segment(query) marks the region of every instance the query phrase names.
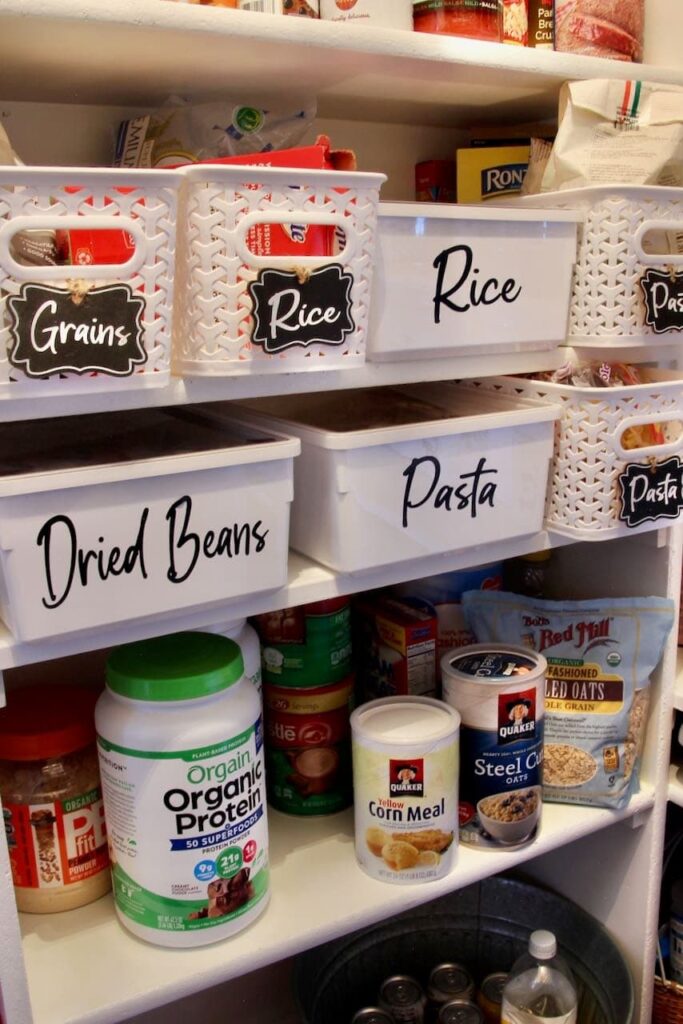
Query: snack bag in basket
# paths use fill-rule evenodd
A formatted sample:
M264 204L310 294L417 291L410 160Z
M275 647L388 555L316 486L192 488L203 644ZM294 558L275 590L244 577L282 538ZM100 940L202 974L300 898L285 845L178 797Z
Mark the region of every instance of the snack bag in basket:
M650 676L660 659L676 613L673 600L653 597L575 601L548 601L495 591L467 591L462 599L466 620L479 642L521 643L544 655L549 663L545 692L544 800L622 809L638 787L639 765L648 713Z

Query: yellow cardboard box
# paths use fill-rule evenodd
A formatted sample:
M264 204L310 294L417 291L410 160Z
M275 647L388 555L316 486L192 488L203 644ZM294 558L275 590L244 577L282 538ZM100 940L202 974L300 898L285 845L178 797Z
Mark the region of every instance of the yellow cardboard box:
M479 147L456 150L457 203L475 203L519 192L528 166L530 147L525 145L494 147Z

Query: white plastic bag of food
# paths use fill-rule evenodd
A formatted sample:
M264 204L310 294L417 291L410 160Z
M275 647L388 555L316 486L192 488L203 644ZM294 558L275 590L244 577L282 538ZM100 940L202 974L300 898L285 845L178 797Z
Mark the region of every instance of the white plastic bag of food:
M521 643L543 654L549 664L545 690L545 723L543 789L544 800L622 809L638 787L639 765L648 713L650 676L658 664L675 617L674 601L656 597L572 601L551 601L494 591L467 591L462 598L466 621L479 642Z
M542 179L541 192L609 184L683 186L683 87L644 82L595 79L564 84L560 92L558 133Z

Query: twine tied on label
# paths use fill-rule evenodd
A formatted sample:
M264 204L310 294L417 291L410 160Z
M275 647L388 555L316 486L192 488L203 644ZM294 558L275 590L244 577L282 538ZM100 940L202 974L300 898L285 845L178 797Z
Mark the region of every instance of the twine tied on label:
M655 473L657 469L658 465L658 461L657 456L651 455L646 459L649 465L649 469L651 473Z
M300 285L305 285L310 279L312 273L310 269L306 268L298 267L294 266L292 269L294 274L295 274Z
M671 263L668 268L669 275L671 283L676 283L676 278L677 272L675 266Z
M76 306L80 306L83 302L92 286L82 279L70 279L66 282L71 299Z

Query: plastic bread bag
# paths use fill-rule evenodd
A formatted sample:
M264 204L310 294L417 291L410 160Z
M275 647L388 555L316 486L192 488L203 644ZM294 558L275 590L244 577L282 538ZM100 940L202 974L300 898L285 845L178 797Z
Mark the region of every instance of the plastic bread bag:
M193 105L174 99L157 111L122 122L119 126L113 167L168 167L221 157L267 152L296 146L311 126L316 113L315 101L297 106L261 106L229 100Z
M560 92L558 132L542 180L541 192L614 184L683 186L683 87L635 81L594 79L564 84Z
M650 676L658 664L676 615L673 600L655 597L574 601L548 601L495 591L467 591L462 599L466 621L479 642L521 643L544 655L549 663L545 694L544 800L621 809L638 789L639 766L649 705Z

